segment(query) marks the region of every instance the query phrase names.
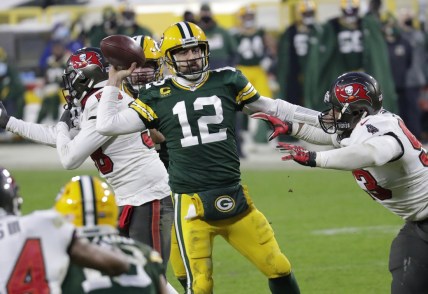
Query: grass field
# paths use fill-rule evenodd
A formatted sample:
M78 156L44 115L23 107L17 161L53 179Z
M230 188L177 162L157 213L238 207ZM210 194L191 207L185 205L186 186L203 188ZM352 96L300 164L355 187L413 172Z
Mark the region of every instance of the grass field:
M388 257L390 244L401 225L402 221L372 200L358 188L350 173L315 169L305 170L271 171L243 171L243 182L247 184L257 207L263 212L272 224L279 244L292 263L302 293L373 294L390 293L390 276L388 269ZM266 279L245 259L219 237L215 240L214 259L214 273L215 293L220 294L269 293ZM24 201L23 212L51 207L61 186L77 173L73 171L47 171L35 170L31 171L11 170L19 185ZM167 277L176 288L180 289L169 268ZM95 171L78 170L78 174L89 174L96 175Z

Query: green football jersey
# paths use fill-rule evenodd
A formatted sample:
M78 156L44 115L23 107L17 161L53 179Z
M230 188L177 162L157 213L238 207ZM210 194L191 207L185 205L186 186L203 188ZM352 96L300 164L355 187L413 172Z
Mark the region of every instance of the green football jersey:
M340 25L340 22L334 23L333 21L333 25L336 31L338 48L340 53L343 57L342 61L345 66L347 71L351 71L360 70L363 68L363 52L364 48L363 39L363 34L362 29L357 28L353 29L349 29L344 26Z
M129 105L135 110L148 128L156 128L165 136L170 160L168 171L171 189L175 193L192 193L225 187L234 185L240 182L240 166L235 137L235 130L236 112L241 110L245 104L257 100L260 96L256 90L240 71L233 68L224 68L207 72L202 81L194 87L186 87L180 84L172 77L146 85L146 89L141 90L139 99Z
M263 30L259 29L254 34L250 35L236 34L235 37L237 41L238 45L238 53L239 59L237 64L245 66L259 66L266 54L266 49L264 41L264 34L265 34Z
M98 228L92 229L88 238L91 242L107 248L117 248L127 255L131 263L131 268L127 273L114 277L107 276L98 271L93 269L83 268L73 264L70 264L65 278L62 284L62 294L82 294L86 293L95 294L115 294L119 293L130 294L154 294L159 293L159 276L164 274L164 269L162 264L162 260L159 254L148 246L138 243L131 239L117 235L117 233L102 233L98 234L97 230L107 228L100 225ZM110 232L115 230L111 228Z

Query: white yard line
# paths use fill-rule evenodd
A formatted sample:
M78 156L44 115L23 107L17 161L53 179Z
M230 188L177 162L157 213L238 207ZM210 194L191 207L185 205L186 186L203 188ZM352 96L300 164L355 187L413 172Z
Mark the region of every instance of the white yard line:
M378 233L393 234L397 233L401 226L393 225L385 225L381 226L377 226L357 227L331 228L329 229L317 230L311 231L311 234L316 235L331 235L350 234L354 234L372 232Z

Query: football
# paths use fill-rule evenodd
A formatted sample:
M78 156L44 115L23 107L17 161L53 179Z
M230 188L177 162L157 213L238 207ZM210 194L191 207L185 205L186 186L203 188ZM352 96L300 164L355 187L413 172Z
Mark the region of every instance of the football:
M125 35L111 35L101 40L100 44L100 48L104 56L109 63L117 69L128 69L134 61L137 63L137 67L143 66L145 62L145 57L144 52L140 45L130 37Z

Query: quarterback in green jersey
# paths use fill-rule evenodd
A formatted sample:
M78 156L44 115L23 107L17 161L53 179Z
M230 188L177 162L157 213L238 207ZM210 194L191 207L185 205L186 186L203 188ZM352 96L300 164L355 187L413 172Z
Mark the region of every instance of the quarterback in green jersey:
M89 293L93 294L100 293L108 294L125 293L131 294L136 293L150 294L167 293L162 262L160 254L147 245L119 235L115 228L118 215L118 209L113 194L105 183L95 176L75 176L63 187L56 200L54 208L77 226L76 237L85 238L96 244L109 250L118 250L126 254L131 265L129 271L119 276L113 277L105 275L98 271L70 264L65 278L62 285L62 293L79 294Z
M174 204L176 236L186 270L188 293L213 293L212 263L213 239L219 234L238 251L253 263L269 279L269 287L272 293L299 293L299 288L292 272L291 264L279 247L269 222L253 203L246 186L241 183L240 165L234 133L236 111L242 111L248 114L263 112L278 118L274 134L293 132L283 121L287 119L293 121L304 121L310 124L318 124L318 113L280 100L261 96L244 75L234 68L225 68L209 71L209 46L204 33L197 25L187 22L180 22L172 25L164 32L161 43L161 50L173 75L161 81L150 83L140 92L139 98L130 104L128 109L119 110L116 106L118 102L121 81L132 73L135 68L135 63L127 70L110 69L109 78L101 98L97 114L97 131L103 134L117 135L153 127L165 136L170 160L168 171Z

